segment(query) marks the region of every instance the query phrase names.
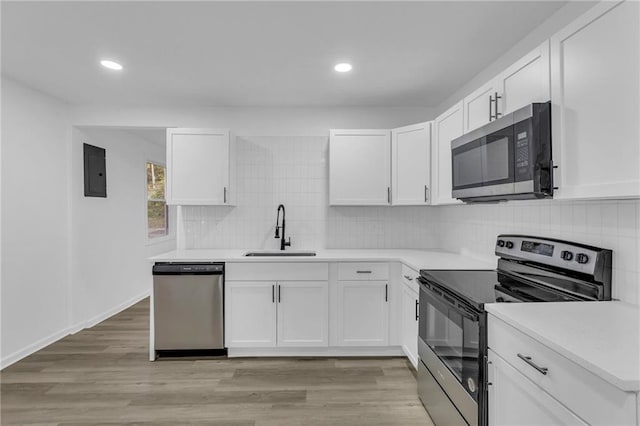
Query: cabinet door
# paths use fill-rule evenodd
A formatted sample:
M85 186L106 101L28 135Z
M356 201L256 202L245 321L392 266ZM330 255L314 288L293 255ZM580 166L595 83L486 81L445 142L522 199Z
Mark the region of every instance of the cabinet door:
M390 156L390 132L386 130L330 130L330 161L329 167L330 205L390 205L390 169L391 165Z
M405 353L413 365L417 368L418 356L418 309L418 293L413 290L406 285L402 285L402 345Z
M391 130L392 150L392 205L424 205L430 203L430 196L431 142L430 122Z
M463 102L461 101L442 114L433 121L433 172L432 183L433 191L431 200L432 204L454 204L461 203L459 200L452 198L452 178L451 141L456 138L462 136L464 132L464 113Z
M500 80L495 79L481 87L471 94L464 98L464 133L474 130L486 124L495 119L496 113L496 104L491 100L495 98L496 93L501 97ZM502 114L502 111L497 112Z
M278 308L277 317L277 334L278 346L328 346L328 283L324 281L310 281L302 282L282 281L277 283L277 302Z
M496 426L502 425L506 426L531 425L541 426L548 425L587 425L583 421L509 364L491 350L488 350L488 379L490 384L488 388L488 406L489 425Z
M228 130L198 129L185 129L173 128L167 130L167 203L181 205L223 205L228 203L229 194L230 158L230 139Z
M500 90L502 93L502 98L499 103L499 111L505 115L534 102L546 102L550 100L550 84L549 41L545 41L544 43L507 69L500 77Z
M555 175L555 183L559 188L553 198L572 199L640 197L640 128L637 123L640 112L640 23L639 3L633 0L620 3L603 2L595 6L582 16L551 38L551 59L553 122L552 129L554 162L558 165Z
M276 282L231 282L227 281L225 285L225 339L227 347L276 347Z
M389 287L387 281L338 281L338 346L388 346L389 302Z

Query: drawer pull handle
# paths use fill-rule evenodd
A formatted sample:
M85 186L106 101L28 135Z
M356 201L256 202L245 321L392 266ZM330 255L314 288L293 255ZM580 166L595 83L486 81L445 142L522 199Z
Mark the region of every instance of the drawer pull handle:
M530 356L526 356L519 353L516 355L526 363L535 369L539 372L544 375L547 375L548 372L548 368L539 366L533 362L531 357Z
M357 270L356 272L359 274L370 274L373 272L370 270Z
M408 280L408 281L412 281L413 279L412 277L408 275L404 275L404 278Z

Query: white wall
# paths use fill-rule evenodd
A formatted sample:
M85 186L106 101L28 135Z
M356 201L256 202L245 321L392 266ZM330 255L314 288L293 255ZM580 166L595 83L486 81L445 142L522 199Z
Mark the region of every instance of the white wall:
M511 201L506 203L485 205L459 205L438 207L439 244L443 249L488 259L495 259L493 252L497 235L503 233L513 233L556 238L612 249L613 259L612 297L640 306L640 200L581 201L535 200L533 201Z
M83 105L74 107L72 111L73 125L94 126L174 127L195 127L228 128L235 134L241 136L328 136L330 128L391 128L429 120L434 116L432 108L388 107L314 108L220 108L143 108L96 106Z
M429 224L429 210L412 207L328 207L328 140L327 136L269 137L237 137L237 206L183 207L183 212L186 248L250 248L279 249L279 241L274 238L277 206L282 203L286 208L286 234L291 237L293 249L338 248L430 248L436 245L433 229Z
M175 248L175 238L159 243L148 242L146 231L146 161L165 164L165 147L145 140L122 130L101 128L74 128L72 139L72 203L73 303L73 323L75 329L90 326L149 294L152 282L148 257ZM83 142L106 149L107 198L84 197L83 186ZM175 219L170 227L175 230Z
M70 128L66 105L51 97L3 78L2 83L2 285L1 293L2 315L2 334L1 363L5 365L49 343L65 334L69 323L69 237L70 233L68 184L70 164L69 151Z

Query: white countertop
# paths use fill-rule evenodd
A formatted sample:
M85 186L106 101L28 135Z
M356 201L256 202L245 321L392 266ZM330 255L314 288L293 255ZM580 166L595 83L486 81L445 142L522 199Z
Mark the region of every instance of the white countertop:
M373 249L324 249L316 250L317 256L258 257L244 257L245 253L253 250L247 249L191 249L189 250L177 250L161 254L150 258L151 261L209 261L232 262L329 262L352 261L396 261L401 262L417 271L421 269L495 269L496 263L438 250Z
M489 313L506 322L624 391L640 392L640 307L623 302L601 302L512 303L488 304L484 307Z

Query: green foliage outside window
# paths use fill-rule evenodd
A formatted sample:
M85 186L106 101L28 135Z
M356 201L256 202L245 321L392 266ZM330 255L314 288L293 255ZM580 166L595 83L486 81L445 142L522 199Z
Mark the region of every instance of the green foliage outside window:
M147 183L147 220L148 238L154 238L168 235L168 209L165 198L165 175L166 169L164 166L152 163L147 163L146 167Z

